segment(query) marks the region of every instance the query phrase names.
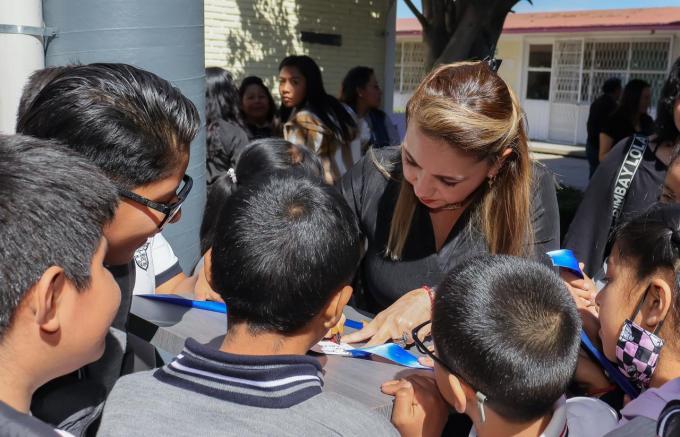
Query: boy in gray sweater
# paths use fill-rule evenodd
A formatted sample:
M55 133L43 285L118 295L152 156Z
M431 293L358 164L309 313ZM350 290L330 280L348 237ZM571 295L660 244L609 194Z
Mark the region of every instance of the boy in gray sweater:
M211 286L220 293L228 307L229 329L219 351L187 339L184 351L169 364L159 370L129 375L119 380L107 401L99 436L143 435L147 436L196 435L278 436L399 435L388 421L350 399L323 391L323 370L317 359L306 355L307 351L338 323L352 292L349 285L360 257L360 236L353 214L337 190L318 181L281 173L241 188L227 200L219 216L210 269Z

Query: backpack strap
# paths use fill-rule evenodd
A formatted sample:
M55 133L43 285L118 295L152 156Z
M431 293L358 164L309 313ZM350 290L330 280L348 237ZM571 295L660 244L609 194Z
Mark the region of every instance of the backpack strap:
M648 146L647 137L635 134L633 139L619 170L613 189L612 198L612 208L611 223L609 231L610 237L617 226L630 186L642 160Z

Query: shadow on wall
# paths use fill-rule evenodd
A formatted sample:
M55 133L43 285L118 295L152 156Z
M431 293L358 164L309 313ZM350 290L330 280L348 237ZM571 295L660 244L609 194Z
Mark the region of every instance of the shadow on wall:
M292 54L305 54L315 58L322 70L327 91L336 96L339 92L339 84L348 70L359 62L369 66L372 58L372 49L384 54L384 23L386 11L381 10L382 1L370 0L357 0L353 2L323 2L316 0L233 0L238 13L235 18L240 22L226 31L226 50L223 67L231 71L238 80L249 75L259 75L278 98L277 82L278 64L283 58ZM302 31L342 35L342 46L304 43L299 39ZM371 66L376 68L376 76L382 77L383 54L377 64Z
M230 29L227 33L226 40L228 49L226 53L225 68L232 69L233 74L240 79L249 75L258 75L263 79L269 88L273 90L279 62L290 53L298 52L299 42L299 34L298 19L300 8L298 2L286 2L279 0L236 0L236 5L239 11L240 21L240 27Z

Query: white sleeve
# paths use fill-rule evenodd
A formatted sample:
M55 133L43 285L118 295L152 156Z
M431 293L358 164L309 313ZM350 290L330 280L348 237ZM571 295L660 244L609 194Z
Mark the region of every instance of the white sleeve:
M155 278L155 286L158 287L181 272L182 270L178 259L174 253L171 246L161 233L157 233L153 238L151 246L151 255Z

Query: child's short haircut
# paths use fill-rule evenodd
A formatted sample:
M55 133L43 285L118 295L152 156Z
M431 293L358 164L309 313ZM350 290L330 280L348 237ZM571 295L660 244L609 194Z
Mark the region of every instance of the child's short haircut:
M54 66L41 69L35 71L29 76L28 80L24 86L22 92L17 113L17 122L21 118L40 91L49 83L60 74L70 68L69 66Z
M212 284L227 304L230 324L242 322L247 323L252 332L269 331L292 333L307 325L319 313L335 291L351 282L360 258L360 237L355 217L343 198L335 188L305 177L294 171L273 173L269 178L248 185L236 191L228 200L220 214L213 246L211 277Z
M486 405L507 420L521 422L532 420L550 412L555 402L564 394L576 368L581 321L573 300L559 277L542 264L516 257L487 255L468 259L450 271L437 289L433 310L432 333L437 352L444 362L474 389L487 396Z
M92 259L101 239L103 226L111 220L117 206L117 192L111 181L97 168L80 155L54 142L23 136L0 136L0 233L0 342L10 324L12 316L25 294L51 265L64 268L65 276L81 290L89 285Z
M152 73L124 64L90 64L71 66L54 78L39 92L17 123L17 132L42 138L59 140L88 157L112 179L124 188L129 189L161 180L171 174L188 155L189 146L200 126L199 114L193 103L167 81Z

